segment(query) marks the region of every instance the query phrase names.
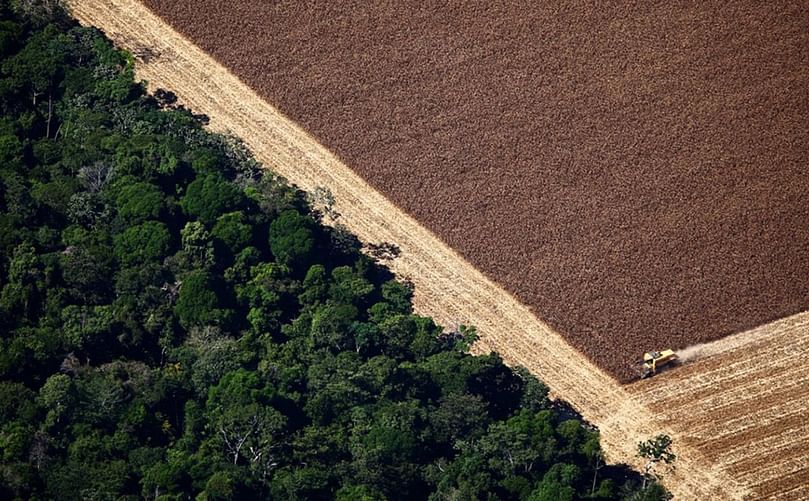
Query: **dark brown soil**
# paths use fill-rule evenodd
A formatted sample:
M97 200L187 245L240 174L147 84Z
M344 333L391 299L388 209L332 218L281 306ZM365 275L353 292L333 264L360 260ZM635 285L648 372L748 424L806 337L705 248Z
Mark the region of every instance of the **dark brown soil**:
M599 365L624 381L633 376L632 364L644 350L684 346L720 337L809 308L809 4L799 1L694 2L687 8L671 2L617 2L611 7L598 2L484 2L487 6L434 5L430 2L291 2L192 0L145 0L148 5L315 136L389 198L424 223L490 277L510 290Z

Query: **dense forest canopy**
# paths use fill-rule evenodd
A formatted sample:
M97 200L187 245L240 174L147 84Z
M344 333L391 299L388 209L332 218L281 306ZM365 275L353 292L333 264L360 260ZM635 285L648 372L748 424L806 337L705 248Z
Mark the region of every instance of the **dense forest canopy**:
M546 388L526 371L509 369L497 355L473 356L467 353L474 329L447 332L411 310L411 288L360 252L360 243L343 229L325 226L301 193L261 167L237 141L203 130L206 119L176 105L169 91L148 95L133 78L133 58L117 49L97 30L79 27L62 12L32 1L0 7L0 498L39 499L456 499L660 499L666 495L657 483L642 491L628 470L604 466L597 433L548 400Z

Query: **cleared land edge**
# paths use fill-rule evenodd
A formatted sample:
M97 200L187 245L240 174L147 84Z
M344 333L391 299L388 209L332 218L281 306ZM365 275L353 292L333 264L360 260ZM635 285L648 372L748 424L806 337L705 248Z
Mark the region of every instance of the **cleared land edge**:
M646 407L635 401L632 395L572 347L506 291L489 280L436 237L368 185L315 140L261 98L218 63L135 0L69 0L71 11L81 22L103 28L116 43L131 50L147 47L157 56L138 65L138 74L153 85L173 89L188 106L211 117L211 128L240 136L260 161L305 190L328 186L337 198L337 208L343 215L342 223L367 242L395 242L403 253L391 266L397 274L411 278L417 284L416 303L418 311L446 324L468 322L477 325L483 338L474 351L498 350L509 363L525 366L551 386L554 394L570 402L588 421L598 424L606 452L612 461L638 464L634 454L635 442L663 430ZM678 443L679 467L666 484L682 498L717 497L740 499L750 493L686 443Z

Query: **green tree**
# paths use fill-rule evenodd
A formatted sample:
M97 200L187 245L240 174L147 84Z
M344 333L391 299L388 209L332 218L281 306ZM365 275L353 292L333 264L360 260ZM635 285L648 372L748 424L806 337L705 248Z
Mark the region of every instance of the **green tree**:
M358 485L354 484L341 487L335 494L335 501L385 501L386 497L380 492L365 485Z
M234 489L233 480L227 472L221 471L213 474L208 480L206 484L205 489L201 495L196 498L201 501L205 500L210 501L228 501L234 498Z
M77 385L78 402L77 419L86 423L100 426L111 427L115 425L120 414L124 409L123 405L127 398L126 392L120 381L112 374L101 372L94 372L78 380Z
M325 302L328 291L328 279L325 267L321 264L316 264L311 266L307 272L303 282L303 290L298 297L301 304L305 306L310 306Z
M35 419L37 410L34 401L34 393L22 383L3 380L0 383L0 424L17 420L22 421L31 421Z
M23 49L18 53L5 61L2 68L7 77L6 81L9 86L30 99L34 110L44 115L45 123L45 136L50 138L54 113L54 99L69 56L70 38L65 34L60 32L56 26L48 25L43 30L32 35Z
M186 343L198 355L191 368L192 372L191 381L194 389L200 397L207 396L209 388L217 384L224 375L239 368L247 357L240 349L237 341L223 334L221 329L211 326L195 327L190 330Z
M181 261L186 268L191 269L210 269L215 263L215 254L213 242L211 235L200 221L191 221L186 224L181 231Z
M8 279L0 295L0 310L20 320L32 319L38 310L42 299L42 291L44 284L43 262L37 254L34 246L29 243L17 245L14 251L8 266Z
M660 476L655 470L658 464L662 463L671 467L676 459L676 455L671 450L673 442L672 438L668 435L664 434L659 434L644 442L639 442L637 446L637 456L646 460L643 475L643 482L642 491L647 488L648 479L653 477L659 480Z
M65 16L60 0L20 0L12 4L15 9L22 13L25 17L30 19L34 22L42 25L63 19Z
M526 474L543 467L552 464L559 442L556 436L553 425L553 417L551 411L541 411L537 413L523 411L504 422L493 424L486 435L482 437L479 443L480 450L489 458L489 464L497 471L504 475L515 474Z
M228 251L230 255L235 255L251 242L252 238L252 227L247 221L243 213L238 211L221 215L217 220L212 229L212 234L224 247Z
M447 446L453 446L457 440L479 438L484 432L488 419L486 405L479 396L462 393L450 393L443 398L429 417L436 441Z
M73 350L83 350L95 353L94 348L110 349L113 342L112 335L115 331L114 325L117 320L114 308L110 305L87 306L69 305L62 310L61 319L63 323L63 334L66 348Z
M157 221L147 221L139 225L130 227L123 232L114 236L114 254L119 263L123 266L129 266L143 264L167 256L171 245L171 235L165 224Z
M46 208L52 212L51 216L62 215L66 215L71 197L76 193L79 183L76 179L68 176L60 176L49 182L34 182L31 189L31 197L42 207Z
M300 192L293 189L285 183L281 182L281 178L270 172L265 172L263 176L253 185L247 187L245 191L246 196L256 202L262 211L270 217L274 217L283 212L300 206L303 198Z
M358 312L354 306L342 304L327 304L317 308L312 316L311 331L311 341L314 347L325 348L337 351L354 348L353 343L354 339L349 328L357 316Z
M189 329L193 326L199 326L209 324L213 324L222 319L222 313L219 308L220 302L212 275L204 271L197 271L189 274L182 281L179 292L179 297L174 310L184 328Z
M332 272L332 276L331 285L329 289L329 295L332 300L339 303L354 305L361 307L367 298L374 290L374 286L367 280L348 266L336 267Z
M544 475L541 481L528 498L529 501L573 501L576 496L576 491L574 485L578 478L580 473L578 468L574 465L558 463L552 466Z
M119 215L130 224L137 224L150 219L158 219L164 204L164 196L160 188L152 184L143 182L132 183L119 188L116 198L116 202Z
M74 298L88 304L100 304L109 299L112 292L112 288L109 277L113 275L115 268L115 260L112 249L107 244L88 241L75 245L70 245L60 254L60 262L64 280Z
M413 317L406 315L393 315L384 319L379 325L379 327L384 343L381 349L385 355L398 359L407 359L411 357L410 346L414 339L418 327Z
M14 172L6 172L3 177L4 199L5 204L11 217L22 222L28 222L32 221L38 211L38 205L34 200L31 194L30 183Z
M190 183L180 204L184 211L189 215L207 224L211 223L224 213L238 208L242 202L243 196L236 187L217 174L209 174L204 177L197 179Z
M256 247L248 246L236 255L233 264L224 271L225 280L232 284L244 282L251 278L251 269L261 261L261 253Z
M278 218L271 223L269 233L270 247L273 254L278 261L288 265L295 269L306 269L312 257L315 246L314 235L312 229L312 220L293 210L288 210L281 213Z
M66 374L54 374L47 379L45 383L39 391L38 402L47 414L44 421L45 427L51 427L61 424L63 419L66 419L73 410L77 400L76 390L71 379Z
M275 392L261 383L256 372L239 369L225 375L218 384L210 389L206 406L211 435L216 437L228 461L235 465L247 461L263 479L267 468L272 469L272 458L277 440L274 436L283 429L286 423L285 417L271 405Z
M396 313L407 314L412 313L412 302L413 292L412 288L396 280L390 280L382 284L381 290L382 298L392 307L392 311Z
M548 398L549 388L540 381L524 367L519 366L514 369L515 374L519 376L523 382L524 387L520 403L520 407L526 409L536 412L537 411L549 408L550 402Z
M391 496L409 498L415 494L412 490L418 475L417 460L420 452L418 439L414 432L422 427L421 421L425 418L415 402L407 402L387 403L366 421L357 423L353 429L349 447L357 470L357 478L362 480L370 487Z
M247 318L255 333L277 332L280 328L280 322L284 312L289 306L294 294L297 290L297 283L289 280L289 270L286 266L275 263L260 263L251 268L251 278L247 284L239 288L237 295L241 301L249 306Z

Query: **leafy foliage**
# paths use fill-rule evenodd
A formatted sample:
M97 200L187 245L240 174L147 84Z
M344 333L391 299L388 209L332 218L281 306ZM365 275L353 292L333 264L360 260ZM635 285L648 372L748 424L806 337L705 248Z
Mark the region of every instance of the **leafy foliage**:
M646 460L646 464L643 473L644 477L643 484L643 490L646 491L649 479L659 480L662 476L659 472L655 471L657 465L661 463L665 465L669 470L673 469L676 456L671 450L673 443L672 438L665 434L659 434L649 439L637 444L637 456Z
M237 187L227 181L217 174L209 174L204 177L196 179L188 185L187 191L181 202L184 211L191 216L198 218L205 223L209 223L222 213L238 207L242 197Z
M470 327L446 334L429 319L412 314L412 290L363 254L345 231L320 225L321 213L306 206L305 197L259 166L236 140L204 132L201 118L179 107L165 90L149 97L133 80L131 56L115 50L97 30L77 27L51 2L0 2L0 308L0 498L9 499L243 499L557 499L618 497L614 482L625 480L623 470L600 467L597 434L552 406L545 387L525 371L512 371L495 354L473 357L466 352L477 333Z
M269 238L270 245L273 255L279 262L305 269L309 262L314 250L314 235L312 230L313 218L305 216L293 210L283 211L270 225Z
M122 266L128 266L144 264L154 261L166 256L170 248L171 236L165 224L157 221L148 221L139 225L130 227L113 237L115 257Z
M150 219L158 219L163 203L163 195L159 188L149 183L135 182L137 183L127 184L121 188L116 197L117 205L117 211L120 217L130 223L138 223Z

